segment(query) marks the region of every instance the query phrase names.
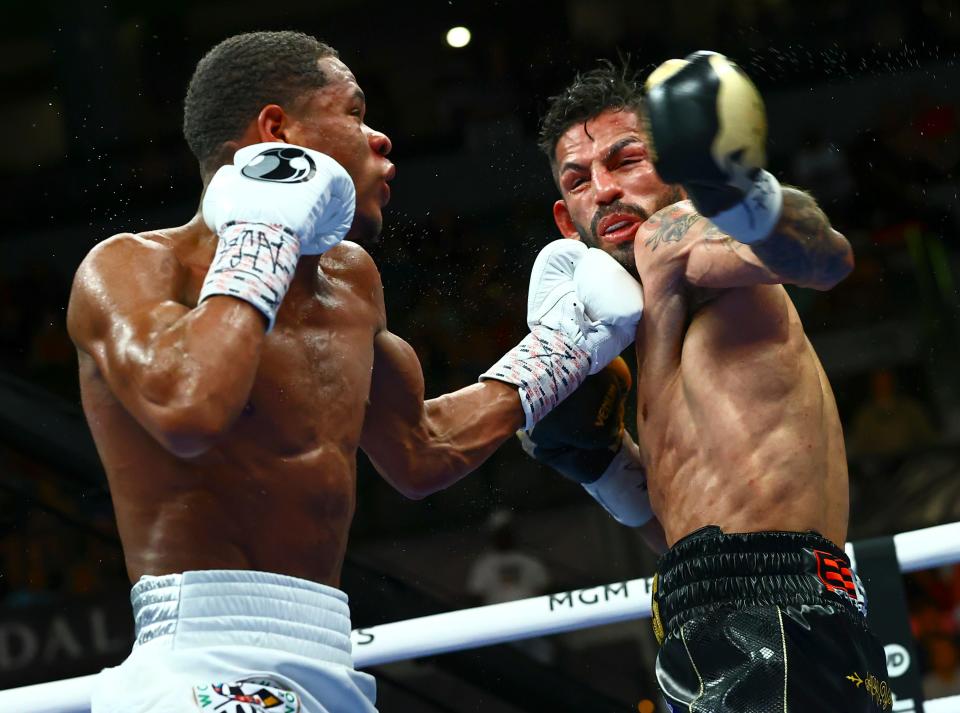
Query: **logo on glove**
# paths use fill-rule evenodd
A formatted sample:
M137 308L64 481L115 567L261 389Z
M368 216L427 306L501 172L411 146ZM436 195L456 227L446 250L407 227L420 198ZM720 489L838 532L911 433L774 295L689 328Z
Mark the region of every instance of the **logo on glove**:
M312 158L302 149L294 146L270 148L257 155L241 169L241 174L250 179L272 182L285 183L295 183L308 181L316 174L316 166Z

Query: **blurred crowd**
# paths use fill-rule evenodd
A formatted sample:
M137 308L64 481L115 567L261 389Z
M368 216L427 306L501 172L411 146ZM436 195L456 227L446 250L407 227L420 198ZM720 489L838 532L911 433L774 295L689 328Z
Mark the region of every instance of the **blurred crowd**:
M956 564L935 570L928 570L911 574L906 577L908 601L911 613L911 625L921 659L921 667L924 672L923 681L925 697L929 699L960 694L960 565Z
M109 497L98 488L78 489L77 484L64 479L63 475L9 446L0 443L0 460L4 476L0 485L0 606L18 608L49 604L70 597L122 592L127 583L122 554L119 548Z

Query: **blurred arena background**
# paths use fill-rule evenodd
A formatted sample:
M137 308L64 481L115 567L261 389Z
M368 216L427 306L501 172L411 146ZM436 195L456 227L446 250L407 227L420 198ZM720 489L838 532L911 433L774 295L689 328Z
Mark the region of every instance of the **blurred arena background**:
M392 137L398 172L381 242L371 251L383 274L391 329L413 343L424 365L429 396L470 383L523 334L527 273L540 246L555 236L550 210L556 192L534 140L545 100L595 59L628 51L640 68L699 49L719 50L742 64L764 93L770 119L770 164L775 175L810 190L855 247L857 270L830 293L790 290L835 390L846 433L852 495L850 540L960 520L960 187L960 5L954 0L873 1L697 0L682 3L600 0L466 2L462 0L287 0L282 3L84 1L5 4L0 36L0 191L4 197L0 268L0 689L93 672L123 659L132 638L127 583L103 474L79 409L75 354L65 331L65 307L74 269L93 244L115 233L184 223L196 210L201 180L180 132L182 100L191 71L205 50L232 33L258 29L300 29L336 46L368 95L368 123ZM477 472L452 489L420 502L407 501L390 489L361 457L357 509L344 577L357 628L519 595L576 589L650 574L655 562L634 533L611 520L576 486L537 466L510 443ZM512 645L378 667L382 711L626 711L655 696L649 621L639 621ZM929 697L960 693L960 570L959 566L909 575L905 584ZM525 555L511 572L481 564L495 548ZM254 528L271 527L271 505L235 515ZM444 39L454 25L469 28L472 41L456 49Z

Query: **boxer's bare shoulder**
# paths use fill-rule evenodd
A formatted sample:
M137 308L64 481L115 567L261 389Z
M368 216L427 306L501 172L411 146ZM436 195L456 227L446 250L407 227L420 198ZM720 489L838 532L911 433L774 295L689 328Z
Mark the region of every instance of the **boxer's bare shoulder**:
M101 268L106 267L119 260L132 260L136 261L130 266L137 266L140 260L154 261L174 258L174 254L172 242L166 235L159 231L138 234L132 233L122 233L116 234L96 244L90 251L80 266L81 270L92 268Z
M351 281L359 285L364 285L382 290L379 271L373 259L363 247L356 243L349 241L343 241L338 245L327 252L321 257L320 264L325 274L332 279L349 277Z
M159 231L144 233L119 233L102 241L92 248L80 265L76 277L77 282L89 279L108 277L117 272L117 281L124 274L128 275L132 272L151 281L159 281L172 276L172 272L180 264L174 242L170 237Z
M110 316L120 304L129 309L132 304L176 299L186 271L171 246L155 237L122 232L97 244L86 256L79 267L74 280L69 301L67 325L74 342L81 347L90 339L110 328L111 322Z

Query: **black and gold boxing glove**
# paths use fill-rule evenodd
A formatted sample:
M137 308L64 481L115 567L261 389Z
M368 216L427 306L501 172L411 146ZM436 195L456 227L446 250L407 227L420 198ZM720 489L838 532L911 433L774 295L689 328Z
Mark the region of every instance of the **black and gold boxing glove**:
M578 389L538 423L529 434L522 430L517 433L525 451L535 459L578 483L616 519L625 525L640 526L651 519L645 473L638 448L624 428L624 414L626 399L632 384L632 377L624 360L618 357L601 371L588 377Z
M698 211L725 232L741 242L751 243L767 238L779 219L783 194L777 180L765 170L767 124L763 101L752 81L737 65L724 56L713 52L700 51L681 59L668 60L653 71L645 82L645 120L652 157L658 174L665 182L682 184Z

